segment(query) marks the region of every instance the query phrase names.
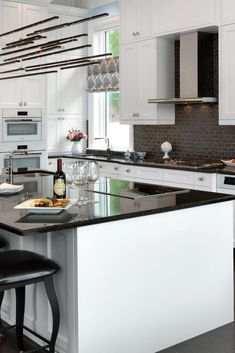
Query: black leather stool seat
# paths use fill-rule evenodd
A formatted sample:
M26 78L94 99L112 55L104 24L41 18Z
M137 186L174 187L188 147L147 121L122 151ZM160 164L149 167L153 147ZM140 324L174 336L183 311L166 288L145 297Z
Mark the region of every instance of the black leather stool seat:
M48 258L39 254L34 253L29 251L19 250L9 250L1 253L0 258L0 286L5 285L9 285L19 283L25 281L37 279L55 274L59 270L59 266L55 262Z

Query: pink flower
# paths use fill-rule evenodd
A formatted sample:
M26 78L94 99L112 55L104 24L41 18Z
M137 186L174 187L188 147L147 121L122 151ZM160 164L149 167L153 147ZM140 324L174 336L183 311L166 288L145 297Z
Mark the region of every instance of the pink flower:
M67 136L66 135L66 139L72 142L75 141L80 141L82 139L87 139L87 134L83 132L80 130L74 129L72 128L69 132Z

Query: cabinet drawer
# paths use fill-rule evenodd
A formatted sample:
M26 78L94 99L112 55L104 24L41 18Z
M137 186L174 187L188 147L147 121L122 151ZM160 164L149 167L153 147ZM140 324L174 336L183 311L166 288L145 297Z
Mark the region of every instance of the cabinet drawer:
M216 187L216 174L199 173L195 172L194 173L194 189L199 190L203 190L214 191Z
M182 171L176 170L165 169L164 171L163 169L163 181L165 185L169 185L173 184L173 186L186 187L192 188L193 186L193 172Z
M121 171L120 170L120 166L118 164L102 162L97 163L99 164L100 173L104 174L106 173L111 174L115 174L120 175Z
M121 178L125 180L130 180L128 179L132 180L134 178L135 174L135 170L134 166L124 165L126 166L121 166Z
M143 179L157 181L162 181L162 169L155 168L141 167L135 167L134 176L135 174L135 179Z

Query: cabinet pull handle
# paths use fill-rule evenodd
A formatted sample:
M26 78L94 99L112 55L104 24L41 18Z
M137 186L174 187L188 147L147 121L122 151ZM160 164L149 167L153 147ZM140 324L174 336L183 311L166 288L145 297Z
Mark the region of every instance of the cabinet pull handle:
M204 181L206 179L203 177L199 177L198 180L200 181Z

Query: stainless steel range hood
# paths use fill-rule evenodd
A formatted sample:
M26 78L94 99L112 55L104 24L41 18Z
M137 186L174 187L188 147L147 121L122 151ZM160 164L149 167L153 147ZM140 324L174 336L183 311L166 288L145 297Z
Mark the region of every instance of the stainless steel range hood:
M194 33L184 34L180 36L180 98L165 98L149 99L147 103L178 104L203 104L201 103L209 104L217 102L217 98L213 96L214 92L213 56L213 39L210 33L192 32Z

